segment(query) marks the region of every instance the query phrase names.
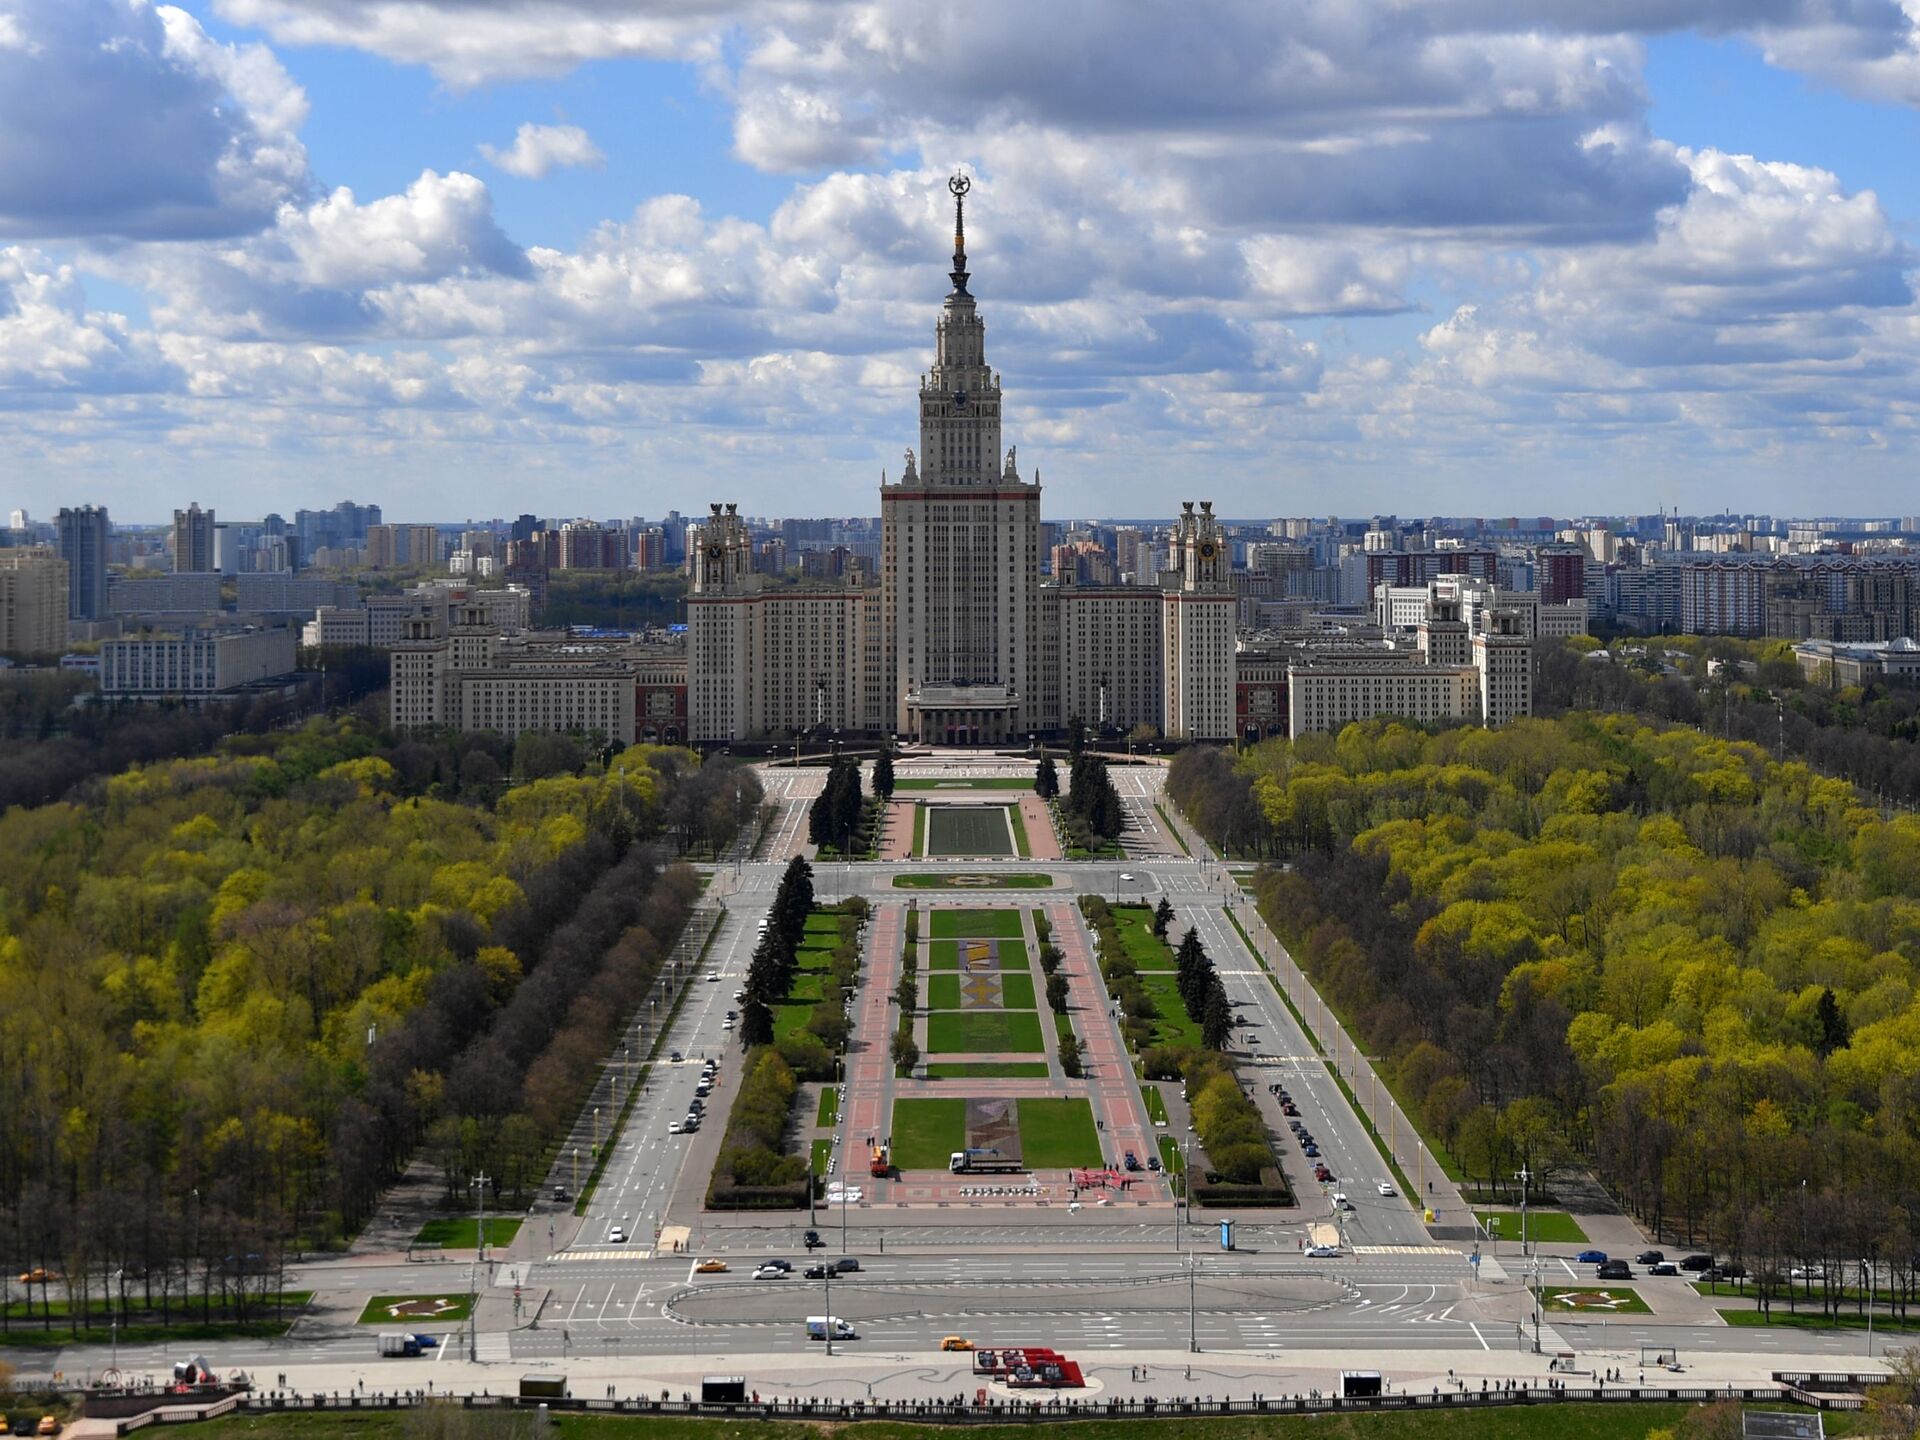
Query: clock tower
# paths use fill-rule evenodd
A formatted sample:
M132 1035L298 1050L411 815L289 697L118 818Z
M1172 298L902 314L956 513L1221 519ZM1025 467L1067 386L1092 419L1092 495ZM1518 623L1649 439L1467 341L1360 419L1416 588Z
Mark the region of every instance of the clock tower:
M897 732L934 744L1002 744L1049 725L1036 704L1040 486L1019 477L1013 451L1001 452L1001 386L984 357L984 325L970 291L964 232L964 202L972 183L958 174L948 184L956 206L951 285L937 321L934 362L919 387L920 443L918 455L909 450L899 482L882 486L884 651L890 666Z

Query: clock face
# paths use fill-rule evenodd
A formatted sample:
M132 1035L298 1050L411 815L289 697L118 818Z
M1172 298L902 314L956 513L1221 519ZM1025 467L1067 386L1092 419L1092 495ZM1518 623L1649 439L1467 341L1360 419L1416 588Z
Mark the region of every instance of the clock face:
M1218 554L1217 547L1212 541L1205 541L1199 547L1199 554L1202 559L1211 560Z
M953 393L952 400L953 405L957 408L965 408L968 403L968 394L963 390L958 390Z
M724 550L721 545L716 543L708 546L707 551L708 558L713 561L719 561L723 556Z

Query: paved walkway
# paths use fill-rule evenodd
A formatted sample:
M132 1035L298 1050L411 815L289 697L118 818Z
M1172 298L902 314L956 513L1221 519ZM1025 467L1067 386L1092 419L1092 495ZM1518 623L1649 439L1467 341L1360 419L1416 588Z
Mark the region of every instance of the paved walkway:
M914 828L915 802L911 800L893 799L888 802L884 818L878 859L882 861L910 860Z
M839 1121L843 1142L842 1177L861 1186L868 1200L885 1200L893 1181L865 1176L869 1138L888 1139L894 1079L890 1050L894 990L898 980L906 910L897 904L878 907L868 925L865 963L846 1060L846 1080Z
M1091 942L1076 905L1059 901L1046 907L1053 943L1063 954L1061 972L1069 979L1069 1012L1074 1014L1081 1039L1083 1064L1095 1117L1100 1129L1104 1153L1115 1166L1129 1149L1145 1164L1146 1157L1157 1153L1156 1138L1134 1080L1132 1067L1093 958ZM1156 1175L1148 1185L1136 1185L1131 1193L1137 1200L1169 1198L1165 1181Z
M1036 860L1059 860L1064 858L1053 825L1049 810L1045 803L1033 795L1023 795L1019 801L1019 812L1029 847L1030 857Z

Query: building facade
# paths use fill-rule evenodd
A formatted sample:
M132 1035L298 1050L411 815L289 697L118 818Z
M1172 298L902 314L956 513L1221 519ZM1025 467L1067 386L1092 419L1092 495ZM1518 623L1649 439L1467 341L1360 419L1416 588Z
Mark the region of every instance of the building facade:
M106 508L92 505L61 508L57 516L60 555L68 565L68 618L96 622L108 617L108 562L111 527Z
M201 509L197 502L191 502L187 510L174 510L172 533L173 568L176 573L205 573L215 571L215 511Z
M1002 448L1003 391L986 355L984 323L970 289L964 238L965 178L954 177L955 231L949 290L936 323L934 358L918 392L920 438L896 482L882 481L879 584L851 566L837 584L782 584L756 567L753 543L734 506L714 505L707 521L690 529L688 725L696 742L771 741L821 729L898 734L924 743L1002 745L1057 734L1071 722L1126 729L1145 724L1175 738L1226 740L1235 734L1235 609L1228 543L1208 503L1186 503L1174 539L1175 568L1146 585L1081 584L1078 566L1056 567L1052 584L1040 583L1053 543L1040 517L1040 476L1021 474L1013 447Z
M56 654L65 649L68 634L69 564L50 546L0 549L0 651L18 654Z
M225 633L189 631L179 636L121 638L108 641L101 646L100 688L103 695L124 698L188 698L213 695L291 674L296 665L293 633L285 627Z

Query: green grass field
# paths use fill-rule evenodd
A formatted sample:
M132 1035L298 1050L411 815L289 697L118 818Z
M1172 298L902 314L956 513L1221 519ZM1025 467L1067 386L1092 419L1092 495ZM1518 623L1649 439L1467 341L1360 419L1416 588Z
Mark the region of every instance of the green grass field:
M930 974L926 990L926 1009L934 1011L961 1009L960 988L960 975L954 972Z
M810 1151L813 1175L823 1178L827 1173L827 1168L832 1152L832 1143L830 1138L816 1138L811 1143Z
M1167 942L1161 940L1152 933L1152 910L1146 906L1125 905L1113 907L1112 911L1125 952L1140 971L1175 971L1176 965L1173 950Z
M925 806L915 805L913 811L913 834L910 852L912 856L918 857L926 855L925 843L927 810Z
M1757 1309L1721 1308L1716 1311L1728 1325L1747 1328L1791 1328L1801 1330L1830 1332L1839 1329L1863 1329L1867 1321L1863 1315L1847 1313L1837 1319L1815 1313L1789 1311L1777 1300L1770 1318ZM1895 1324L1884 1311L1874 1316L1874 1332L1907 1335L1920 1333L1920 1328L1911 1323Z
M1013 835L1016 851L1019 858L1031 858L1032 853L1024 822L1017 806L1007 808L1006 813L1007 822Z
M436 1246L452 1249L476 1249L478 1245L478 1221L475 1216L439 1218L426 1222L414 1238L413 1244L421 1246ZM519 1218L491 1217L486 1220L486 1238L488 1246L503 1246L511 1242L522 1222Z
M1141 973L1138 978L1160 1012L1153 1022L1153 1043L1157 1045L1179 1045L1200 1046L1201 1032L1198 1024L1187 1012L1178 991L1175 973L1154 971Z
M1017 910L1003 909L937 909L930 912L931 925L930 934L934 939L989 938L1018 940L1022 938L1021 916Z
M925 1065L926 1077L932 1079L1045 1078L1049 1072L1045 1062L1006 1062L936 1062Z
M814 1008L812 1003L799 1004L784 1004L773 1006L775 1042L805 1030Z
M891 882L894 888L957 891L968 891L992 888L1027 889L1052 888L1053 881L1050 875L1025 873L1007 874L988 873L984 874L913 874L894 876Z
M936 940L930 942L931 950L930 968L935 971L950 971L960 969L959 942L954 940ZM1029 968L1025 945L1002 940L999 949L998 969L1005 971L1025 970Z
M1037 1015L1032 1011L937 1011L928 1016L928 1048L931 1053L1026 1053L1045 1054L1045 1048Z
M1015 841L1009 829L1007 808L999 806L933 806L928 809L926 854L930 856L1010 856L1016 853Z
M1549 1313L1570 1313L1594 1315L1651 1313L1651 1309L1635 1290L1622 1287L1555 1286L1543 1284L1540 1291L1543 1310ZM1581 1304L1581 1297L1605 1297L1606 1304Z
M375 1296L367 1303L358 1319L357 1324L415 1329L430 1325L465 1320L470 1315L471 1299L467 1294L458 1292L440 1294ZM390 1306L416 1303L420 1308L417 1313L396 1316L389 1311Z
M1145 1106L1150 1122L1160 1127L1168 1124L1169 1119L1166 1109L1164 1099L1157 1084L1143 1084L1142 1091Z
M902 1098L894 1103L892 1118L892 1161L900 1170L934 1170L946 1172L951 1152L964 1148L966 1143L966 1100L959 1098Z
M1030 790L1034 787L1032 777L981 777L968 779L914 778L896 778L895 787L897 791L980 790Z
M1029 1169L1101 1165L1103 1157L1090 1105L1086 1099L1022 1098L1016 1102L1023 1158Z
M1002 976L1002 1007L1010 1010L1035 1009L1036 1005L1035 985L1031 973L1010 973Z
M1128 1440L1359 1440L1640 1440L1652 1429L1673 1429L1699 1408L1692 1404L1572 1403L1491 1408L1465 1407L1438 1412L1394 1411L1287 1416L1235 1416L1228 1420L1185 1416L1128 1417L1123 1423ZM237 1414L197 1424L193 1433L204 1440L403 1440L418 1432L420 1421L411 1411L351 1410ZM575 1440L711 1440L718 1433L715 1420L658 1415L614 1416L568 1413L562 1423ZM950 1426L889 1420L833 1426L845 1440L943 1440L953 1432ZM818 1421L754 1420L754 1440L818 1440L823 1431ZM1879 1417L1831 1411L1823 1417L1828 1436L1866 1435ZM1098 1440L1114 1431L1114 1422L1091 1421L1047 1427L1069 1440ZM1021 1440L1034 1432L1027 1424L967 1427L976 1440ZM1164 1393L1175 1384L1155 1380Z
M1588 1236L1573 1217L1564 1211L1535 1209L1527 1213L1527 1239L1555 1243L1588 1243ZM1476 1209L1476 1218L1502 1240L1521 1240L1519 1212ZM1490 1220L1498 1223L1489 1225Z
M829 1127L837 1122L837 1091L830 1085L823 1089L819 1098L816 1120L818 1126Z

